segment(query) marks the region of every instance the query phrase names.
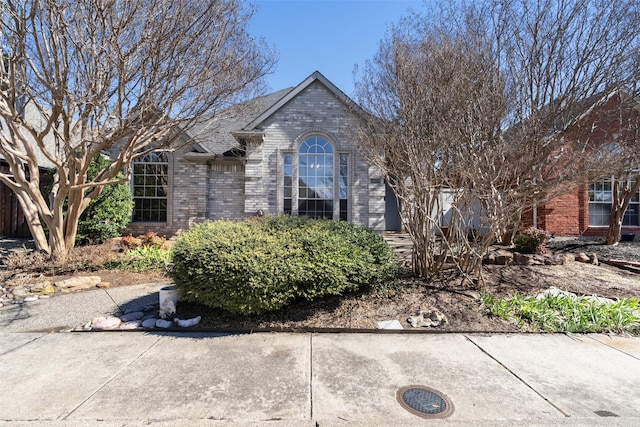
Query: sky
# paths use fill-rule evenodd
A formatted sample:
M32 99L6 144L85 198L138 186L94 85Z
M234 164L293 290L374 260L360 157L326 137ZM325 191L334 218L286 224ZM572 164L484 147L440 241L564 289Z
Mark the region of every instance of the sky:
M355 65L363 66L367 60L372 59L377 51L379 43L384 37L389 25L397 22L411 10L421 11L423 6L422 0L252 0L257 10L249 25L249 32L255 37L263 37L266 43L277 51L279 57L275 73L267 77L267 82L272 92L299 84L315 71L319 71L347 95L354 96L353 72Z

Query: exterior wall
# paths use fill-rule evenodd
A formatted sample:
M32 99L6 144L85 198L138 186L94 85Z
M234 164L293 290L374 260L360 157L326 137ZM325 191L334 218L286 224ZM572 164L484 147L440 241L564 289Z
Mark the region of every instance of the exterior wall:
M564 236L574 236L582 234L584 228L585 208L588 212L588 206L585 205L583 191L569 193L562 195L539 207L537 213L537 227L542 228L555 235Z
M558 197L552 200L545 205L538 207L537 216L537 227L545 230L556 236L572 236L601 237L606 236L608 230L608 226L589 226L588 191L583 187L578 190ZM523 227L533 226L533 216L532 211L528 211L523 217ZM633 227L623 226L621 232L640 234L640 227Z
M168 210L166 223L148 222L133 222L125 229L124 234L130 233L134 235L144 234L149 230L165 236L172 236L181 231L187 229L195 223L206 219L207 201L207 165L187 161L182 156L188 149L184 149L169 155L168 180Z
M214 162L208 165L209 169L208 200L207 219L217 220L220 219L235 219L244 217L245 197L245 165L243 160L235 160L231 161L225 160L224 161Z
M349 207L348 220L356 224L366 226L378 231L384 231L384 182L381 175L371 168L357 152L352 145L353 135L350 131L353 127L350 111L321 83L317 81L309 86L264 122L261 129L265 134L264 142L248 142L247 149L245 192L246 197L244 215L251 216L261 209L267 214L277 214L283 211L282 176L282 158L285 152L297 152L300 143L307 137L315 134L325 136L334 146L335 154L349 154Z

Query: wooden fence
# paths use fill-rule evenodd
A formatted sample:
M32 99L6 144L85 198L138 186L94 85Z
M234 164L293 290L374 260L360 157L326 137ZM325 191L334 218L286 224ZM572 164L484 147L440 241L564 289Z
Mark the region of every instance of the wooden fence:
M25 217L20 206L17 198L12 190L0 182L0 236L19 238L30 238L31 236ZM0 172L4 173L9 171L8 166L0 164Z

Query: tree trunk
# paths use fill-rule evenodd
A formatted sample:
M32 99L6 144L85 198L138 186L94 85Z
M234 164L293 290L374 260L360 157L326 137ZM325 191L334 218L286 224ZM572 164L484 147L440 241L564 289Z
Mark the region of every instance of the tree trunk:
M610 217L609 227L605 241L605 245L616 245L620 242L621 238L621 229L624 215L625 211L619 209L613 210L613 208Z
M609 227L605 241L605 245L615 245L619 243L621 239L621 232L624 216L631 200L635 194L637 194L640 188L640 179L636 179L634 185L630 188L626 185L629 181L630 177L626 177L628 178L623 180L614 179L612 191L613 200L612 201L612 207L610 217Z

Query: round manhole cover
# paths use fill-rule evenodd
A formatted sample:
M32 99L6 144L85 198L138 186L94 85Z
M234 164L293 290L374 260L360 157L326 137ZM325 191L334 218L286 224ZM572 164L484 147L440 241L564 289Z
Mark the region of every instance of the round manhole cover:
M401 406L415 415L425 418L445 418L449 416L453 413L454 407L450 400L443 394L434 389L425 386L415 385L400 388L397 393L397 399Z

